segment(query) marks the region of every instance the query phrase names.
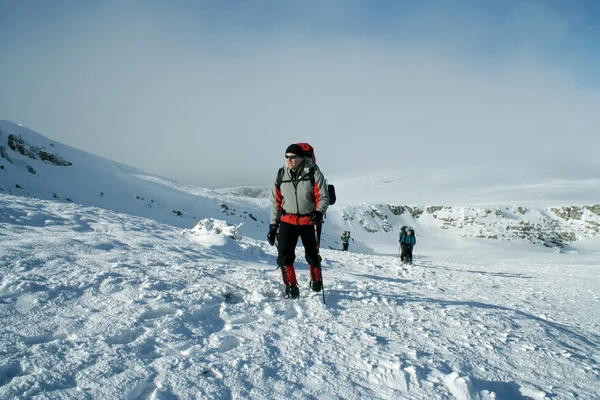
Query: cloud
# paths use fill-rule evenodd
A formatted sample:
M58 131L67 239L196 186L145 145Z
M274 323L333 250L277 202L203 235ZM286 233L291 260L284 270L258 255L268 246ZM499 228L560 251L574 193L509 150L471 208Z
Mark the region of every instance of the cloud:
M597 132L600 97L596 90L586 89L578 69L564 60L556 62L556 53L568 38L573 18L563 18L559 12L534 2L509 8L499 17L492 10L454 9L445 4L407 10L408 17L392 1L389 17L384 10L367 10L363 2L328 2L326 10L315 3L294 3L293 9L267 2L239 3L235 12L198 3L169 9L157 3L109 3L101 7L94 3L78 3L78 7L52 9L60 23L50 28L24 11L15 13L26 23L20 27L38 30L28 35L28 42L4 41L9 57L0 63L1 86L8 88L0 100L2 117L28 126L47 136L86 151L187 182L209 187L270 184L283 160L283 151L291 142L306 141L314 144L321 169L331 174L343 171L401 168L403 164L441 169L450 164L495 164L509 159L534 164L558 157L592 161L589 149L600 144ZM376 27L383 20L388 29Z

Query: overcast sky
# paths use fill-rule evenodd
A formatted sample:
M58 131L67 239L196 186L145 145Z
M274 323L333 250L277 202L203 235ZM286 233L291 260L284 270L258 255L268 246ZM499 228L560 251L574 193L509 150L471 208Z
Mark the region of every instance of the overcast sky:
M305 140L315 146L319 163L326 175L356 170L392 168L403 163L425 168L443 168L450 164L494 164L526 159L539 164L570 160L586 166L595 163L600 145L600 60L597 39L600 35L600 2L594 1L368 1L336 0L300 1L22 1L0 0L0 117L28 127L52 139L89 152L188 183L211 188L272 183L288 144Z

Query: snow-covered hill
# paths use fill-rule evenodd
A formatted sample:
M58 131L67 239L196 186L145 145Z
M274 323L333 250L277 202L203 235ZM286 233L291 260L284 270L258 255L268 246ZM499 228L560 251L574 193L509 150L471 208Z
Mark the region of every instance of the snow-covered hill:
M600 219L600 204L591 206L568 206L534 209L519 207L480 207L448 206L408 206L363 204L343 207L341 216L345 222L356 229L374 233L397 233L400 225L409 225L417 228L417 232L424 230L433 231L446 230L450 235L485 239L526 242L552 247L568 249L577 242L591 239L599 235Z
M447 165L403 165L400 159L396 170L368 172L354 171L348 174L332 175L327 178L334 180L342 202L381 204L409 204L425 206L466 206L487 207L508 206L528 208L546 208L560 206L580 206L597 204L600 197L600 163L595 165L578 165L577 160L557 159L545 163L522 160L512 160L503 165L470 164L465 156L465 166ZM352 195L350 200L346 194Z
M194 226L199 220L219 214L225 220L231 223L246 222L244 229L251 225L265 229L262 225L268 222L265 212L265 201L239 201L237 195L221 195L211 190L186 185L84 152L51 140L27 128L0 119L0 192L36 198L72 202L86 206L96 206L122 213L153 219L159 222L184 228Z

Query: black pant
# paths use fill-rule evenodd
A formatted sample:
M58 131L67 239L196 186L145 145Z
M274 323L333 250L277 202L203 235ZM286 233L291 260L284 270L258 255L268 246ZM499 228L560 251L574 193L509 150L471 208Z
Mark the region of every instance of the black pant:
M342 251L347 251L349 246L349 243L347 243L343 242L342 244L343 248Z
M401 261L406 262L412 263L412 246L409 245L405 243L401 243L401 255L400 257Z
M277 262L279 266L286 266L293 265L296 257L295 250L299 236L301 238L305 251L305 257L308 264L313 266L320 267L320 261L315 234L315 229L314 225L293 225L281 221L278 237L278 255Z

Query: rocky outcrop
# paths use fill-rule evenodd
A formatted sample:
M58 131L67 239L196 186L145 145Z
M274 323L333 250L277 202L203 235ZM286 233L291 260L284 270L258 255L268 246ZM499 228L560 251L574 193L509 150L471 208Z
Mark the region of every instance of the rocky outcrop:
M592 238L600 234L600 205L570 206L536 209L518 206L514 207L496 207L414 206L389 204L387 208L391 214L386 214L387 209L370 205L354 214L348 210L344 211L343 217L347 222L357 218L366 231L371 232L399 230L398 222L394 224L393 219L405 221L408 216L418 223L425 215L441 229L456 230L459 236L496 240L510 240L525 241L550 247L565 247L574 241Z
M10 134L7 137L7 145L12 151L17 152L32 159L39 159L45 162L58 166L72 166L71 162L65 160L56 154L48 152L43 148L29 144L19 135L18 136ZM2 149L0 152L1 156L11 162L6 150Z
M375 206L371 205L369 209L364 211L360 216L358 222L363 226L365 230L372 233L377 232L381 229L385 232L390 232L393 228L392 224L388 220L388 216L381 211ZM344 217L343 219L350 220L353 218L348 218Z

